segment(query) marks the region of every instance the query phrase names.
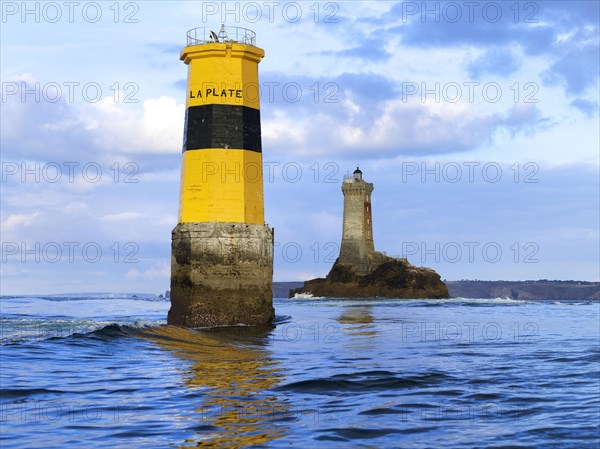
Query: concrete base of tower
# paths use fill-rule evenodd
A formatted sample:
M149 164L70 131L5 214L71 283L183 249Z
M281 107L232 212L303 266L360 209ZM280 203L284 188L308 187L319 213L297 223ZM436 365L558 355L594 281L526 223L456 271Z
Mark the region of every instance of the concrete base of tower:
M168 324L188 327L197 327L239 325L263 325L268 323L275 317L272 302L273 252L274 242L273 232L267 225L239 223L214 223L182 223L177 225L172 232L171 283L171 308L168 314Z

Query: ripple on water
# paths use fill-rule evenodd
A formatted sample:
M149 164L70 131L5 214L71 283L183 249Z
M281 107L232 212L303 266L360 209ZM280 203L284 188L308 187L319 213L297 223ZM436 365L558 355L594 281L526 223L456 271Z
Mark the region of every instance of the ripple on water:
M113 447L411 447L554 447L579 448L597 446L598 440L598 320L598 304L558 305L501 300L485 301L278 301L275 327L266 329L230 328L191 330L164 326L168 302L118 295L108 298L63 295L57 298L2 298L12 315L2 314L2 385L2 448L59 447L63 449ZM473 333L473 341L423 338L403 339L402 326L406 323L422 323L427 330L441 323L479 323L480 330L487 322L502 330L497 339L485 340ZM535 321L539 332L514 341L514 328Z

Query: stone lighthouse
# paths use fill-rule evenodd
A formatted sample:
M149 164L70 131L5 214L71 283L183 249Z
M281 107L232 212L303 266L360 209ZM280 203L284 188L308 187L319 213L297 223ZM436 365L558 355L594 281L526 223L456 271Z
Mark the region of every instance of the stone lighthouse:
M171 282L171 308L168 315L168 323L188 327L215 326L243 324L258 325L267 323L274 318L272 298L273 250L273 231L264 222L261 127L258 87L258 65L265 51L257 47L255 33L247 29L222 25L218 33L206 27L191 29L187 35L187 45L181 52L180 58L188 67L178 222L172 233Z
M371 196L374 189L373 184L365 181L361 170L358 166L353 174L344 177L342 184L344 200L342 238L339 255L326 277L307 280L302 287L290 291L290 297L309 294L318 297L351 298L448 298L448 290L438 274L432 269L414 266L404 258L390 257L374 249Z
M353 267L356 274L367 274L369 267L369 259L374 253L374 244L372 226L371 195L374 189L373 184L365 182L362 177L362 171L357 167L352 176L343 177L342 189L344 200L343 228L339 259L339 263Z

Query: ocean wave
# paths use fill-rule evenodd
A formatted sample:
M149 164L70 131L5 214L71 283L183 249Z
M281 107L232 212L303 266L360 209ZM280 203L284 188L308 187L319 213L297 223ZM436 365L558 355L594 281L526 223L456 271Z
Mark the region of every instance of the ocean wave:
M297 293L292 297L290 299L298 300L299 299L311 299L309 300L316 299L328 299L324 297L315 296L314 297L312 293L308 292L309 293Z
M534 301L518 299L515 299L507 297L483 298L469 298L457 297L455 298L441 300L439 301L448 302L458 302L468 304L496 304L507 305L526 304L530 304L534 303Z
M55 395L65 393L61 390L41 388L27 388L19 389L15 388L11 389L0 389L0 396L4 399L20 399L27 398L31 396L44 395L48 395L53 394Z
M336 375L325 378L303 380L282 385L276 388L276 390L308 393L313 394L324 394L328 395L334 392L340 393L347 392L352 392L357 393L362 392L367 393L382 390L391 390L435 386L453 379L450 375L438 372L426 373L422 374L399 377L395 373L387 371L367 371L363 372Z
M158 320L149 320L137 319L133 321L92 320L55 318L50 320L46 319L17 318L13 317L7 318L0 318L0 345L9 345L39 341L48 341L78 338L88 338L105 340L133 336L143 336L146 332L166 325L166 319ZM274 319L269 325L274 327L290 323L293 318L289 315L276 315ZM242 327L255 327L244 325L226 326L205 328L202 330L215 332L221 331L225 332Z
M53 337L53 339L58 338L93 338L103 340L108 340L123 337L128 337L133 335L140 330L150 326L146 324L137 323L133 324L125 324L111 323L101 328L88 332L76 332L66 337Z
M292 322L292 316L288 315L276 315L273 321L272 320L272 325L276 326L279 325L287 324L291 322Z
M23 299L34 300L38 299L50 301L55 301L59 302L66 301L104 300L124 300L157 301L169 301L170 299L155 294L137 293L111 293L100 292L96 293L72 293L54 294L32 295L1 295L0 300L18 300Z
M379 303L385 304L396 303L400 303L408 305L436 307L455 304L462 305L472 305L476 306L481 305L511 305L539 303L541 301L518 299L514 299L506 297L486 298L470 298L456 297L444 299L426 298L384 298L380 297L366 298L344 298L315 296L310 293L296 293L290 300L325 300L351 302L349 301L366 302L370 304Z
M132 322L123 322L80 320L39 320L17 319L0 319L0 345L10 345L43 341L49 341L79 338L88 338L104 340L131 336L143 329L161 325L165 321L157 321L139 320Z

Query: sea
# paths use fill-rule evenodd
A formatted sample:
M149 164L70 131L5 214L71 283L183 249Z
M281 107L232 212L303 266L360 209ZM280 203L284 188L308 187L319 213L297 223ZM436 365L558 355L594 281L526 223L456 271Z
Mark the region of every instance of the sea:
M261 328L239 326L208 329L185 329L165 324L170 300L148 294L90 294L4 296L0 299L1 341L0 448L289 448L598 448L600 444L600 303L587 301L533 301L502 299L394 300L369 299L357 300L311 298L275 299L276 319L272 326Z

